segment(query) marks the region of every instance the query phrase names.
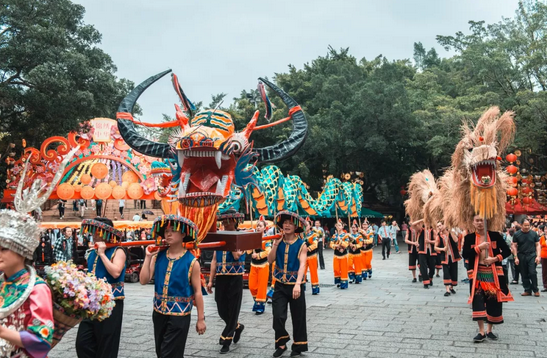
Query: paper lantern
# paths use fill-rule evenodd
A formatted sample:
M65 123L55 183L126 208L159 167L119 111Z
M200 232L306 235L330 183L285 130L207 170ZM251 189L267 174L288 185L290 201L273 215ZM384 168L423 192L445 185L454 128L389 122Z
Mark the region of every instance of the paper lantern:
M155 201L156 200L161 201L162 199L162 198L157 190L154 194Z
M511 153L506 156L506 160L511 163L515 162L517 160L517 156L515 154Z
M529 187L526 187L522 189L522 191L523 193L528 195L529 194L533 193L534 190Z
M64 183L59 185L56 192L58 197L63 200L68 200L72 198L74 194L74 189L72 185L67 183Z
M506 167L507 172L511 174L513 174L517 173L518 169L517 167L513 165L510 165Z
M507 181L508 181L509 184L516 184L518 183L518 179L515 177L509 177Z
M115 199L119 200L125 198L126 192L125 188L124 188L121 186L117 186L112 189L112 197Z
M135 173L131 171L126 171L122 176L122 182L127 182L130 184L139 182L139 178Z
M85 185L90 183L92 178L91 177L89 174L83 174L80 178L80 182Z
M83 199L88 200L93 198L94 196L94 190L91 186L87 185L86 185L82 187L80 194Z
M400 189L400 193L403 197L404 196L407 194L407 191L403 189L401 191Z
M117 186L118 185L116 181L112 180L108 183L112 188L113 188Z
M528 197L524 197L522 200L523 203L526 204L531 204L532 202L532 198Z
M91 173L95 178L99 179L103 179L107 176L109 171L107 166L103 163L94 163L91 169Z
M132 199L140 199L144 194L143 189L139 183L133 183L131 184L130 184L127 190L127 195Z
M105 200L109 198L112 192L112 187L107 183L100 183L95 189L95 196L99 199Z
M517 188L510 188L507 190L507 194L511 196L516 196L518 195L518 191Z
M82 185L80 184L75 184L71 185L73 186L75 192L78 193L81 191L82 187Z
M130 183L125 181L123 181L121 186L123 189L127 189L128 188Z

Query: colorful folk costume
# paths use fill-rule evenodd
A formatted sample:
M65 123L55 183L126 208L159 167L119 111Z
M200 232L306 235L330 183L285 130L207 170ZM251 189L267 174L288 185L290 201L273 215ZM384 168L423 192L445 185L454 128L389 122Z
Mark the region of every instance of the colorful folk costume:
M418 238L422 235L423 228L416 229L411 226L407 232L408 238L404 241L407 241L408 245L409 263L409 270L413 272L413 278L414 276L413 282L416 282L415 273L417 265L419 258L418 252L418 248L414 243L418 242ZM420 275L421 277L421 272Z
M432 229L423 229L418 238L418 257L420 274L422 277L424 288L428 288L428 287L433 285L433 279L435 272L435 262L436 254L432 256L433 248L432 242L434 242L433 233Z
M0 323L4 329L17 330L24 346L18 347L8 340L0 337L0 357L22 357L45 358L51 348L54 330L51 291L47 285L36 273L35 269L29 265L22 266L23 268L17 272L10 273L9 278L6 272L0 274ZM9 250L29 260L33 260L33 254L39 243L39 228L35 220L26 214L27 210L24 209L20 212L9 210L0 210L0 248ZM16 210L22 210L21 206L16 202Z
M263 241L261 249L255 249L251 251L251 254L255 254L256 258L251 258L251 266L248 283L250 291L254 301L252 311L258 315L264 313L265 309L265 304L267 299L268 283L270 272L270 266L268 262L268 255L271 249L271 241ZM261 219L263 223L265 221Z
M371 230L365 231L361 230L361 235L363 238L363 243L361 247L362 269L362 277L364 281L368 278L372 278L372 266L371 262L373 257L373 248L374 232Z
M482 249L478 247L484 241L478 233L467 234L464 240L463 257L469 261L469 266L468 274L471 284L471 292L468 303L472 305L474 321L482 320L492 324L499 324L503 323L502 307L503 302L513 301L513 298L508 289L506 280L504 276L501 261L512 253L510 249L500 233L488 231L487 241L491 246L487 249ZM495 264L487 265L480 263L481 259L485 257L485 253L490 257L498 259Z
M514 139L515 127L512 112L505 112L502 116L496 106L485 111L474 127L465 122L462 129L463 135L452 156L451 170L449 172L451 185L443 197L445 223L448 228L458 227L473 233L464 237L463 257L468 260L470 269L468 275L471 281L471 294L469 300L473 307L473 319L478 320L479 334L474 338L474 342L481 342L487 338L498 339L492 332L492 324L503 323L502 310L502 302L512 301L512 297L507 288L501 261L510 255L510 251L502 237L497 231L501 231L505 225L505 207L507 199L506 192L508 184L499 162L500 156ZM485 333L483 320L487 321L488 327Z
M308 251L307 254L306 273L309 269L310 274L312 289L312 295L316 295L320 293L319 281L318 274L318 240L317 233L311 229L309 232L305 234L306 238L305 242Z
M121 247L106 248L104 256L100 256L97 249L88 250L87 257L88 272L100 279L104 279L111 285L114 298L116 304L110 317L102 321L84 319L80 324L76 340L76 350L79 358L110 357L114 358L118 356L120 340L125 296L124 291L125 257L123 261L123 267L116 278L107 268L105 261L112 265L117 255L126 255ZM122 241L123 232L114 228L111 220L104 218L84 219L81 225L82 234L92 233L95 243L100 238L107 243L118 243Z
M331 241L330 245L334 252L333 264L334 278L334 283L341 289L347 289L349 280L348 269L348 252L347 248L350 242L350 235L340 229L333 235ZM341 225L339 222L337 225Z
M363 276L362 277L363 270L362 266L363 260L362 261L361 249L363 245L363 238L360 233L350 233L350 244L348 248L349 252L348 259L348 274L350 282L351 283L361 284L362 280Z
M155 220L152 229L152 238L156 241L156 245L162 247L169 247L165 250L162 250L157 254L153 270L154 284L153 313L152 318L154 326L154 333L156 353L158 358L167 357L184 357L185 346L190 326L192 309L195 303L195 292L192 283L193 271L200 268L196 258L190 250L185 250L177 257L169 256L170 248L165 242L165 231L169 226L174 231L180 232L185 234L182 241L182 245L189 243L196 243L198 235L198 228L194 223L184 217L173 215L164 215ZM196 284L201 287L201 281ZM198 316L204 312L198 312Z
M453 287L457 286L458 282L458 262L462 259L458 247L458 238L455 233L447 232L445 233L441 232L437 234L435 247L441 249L437 254L441 261L443 269L443 285L452 287L451 292L454 293ZM447 251L444 251L445 247Z
M223 346L220 352L224 353L228 351L231 344L239 341L244 326L238 322L242 299L243 291L243 275L245 271L245 253L237 252L215 251L211 265L211 272L210 281L216 278L215 285L215 299L219 316L226 323L219 339L219 344ZM244 219L244 215L234 210L230 210L224 214L216 216L218 221L229 222L235 226Z
M304 231L305 221L294 212L282 211L275 216L275 222L278 228L283 232L283 223L289 219L296 226L292 241L288 241L285 234L282 239L275 242L270 253L269 261L275 261L274 275L276 280L272 306L273 310L273 328L275 332L275 344L276 352L273 356L280 356L285 349L287 344L290 340L290 336L285 327L289 305L293 327L293 334L292 355L297 355L308 350L306 319L306 306L303 281L305 273L305 262L302 262L307 254L305 242L297 236ZM292 296L296 285L300 285L300 295L296 299Z

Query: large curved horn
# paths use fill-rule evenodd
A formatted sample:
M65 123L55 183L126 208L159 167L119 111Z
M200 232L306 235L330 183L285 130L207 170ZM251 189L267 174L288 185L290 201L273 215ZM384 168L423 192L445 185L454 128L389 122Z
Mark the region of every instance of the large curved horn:
M263 148L256 148L255 151L259 154L258 163L272 163L286 159L294 154L304 143L307 135L308 127L308 123L303 112L299 107L296 101L286 93L275 85L267 80L260 78L258 79L263 82L280 96L289 109L293 121L293 131L287 140L277 144ZM298 107L297 111L292 109Z
M169 158L174 156L172 152L169 144L159 143L149 140L143 137L138 133L132 120L127 118L131 118L133 109L136 102L142 93L151 85L171 71L170 69L150 77L132 90L122 101L119 106L117 116L118 128L121 135L124 140L131 148L140 153L151 157L164 158Z

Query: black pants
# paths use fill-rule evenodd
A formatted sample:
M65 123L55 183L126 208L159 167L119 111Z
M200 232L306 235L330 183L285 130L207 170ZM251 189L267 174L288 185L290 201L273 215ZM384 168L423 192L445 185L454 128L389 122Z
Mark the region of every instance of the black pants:
M65 208L64 207L62 208L57 209L59 210L59 216L62 217L63 217L65 212Z
M482 289L477 288L472 302L473 320L478 321L482 320L492 324L503 324L502 306L502 302L498 302L496 296L486 295ZM475 283L473 280L473 286Z
M434 276L435 272L435 256L430 256L429 252L426 254L419 254L418 257L420 273L422 277L422 281L424 285L432 284L432 280Z
M176 316L164 315L155 311L153 313L154 335L156 352L157 358L183 358L192 315L180 316Z
M146 200L140 200L140 205L141 209L146 209Z
M241 306L243 291L243 275L217 275L215 285L215 299L219 316L225 323L225 327L219 340L219 344L224 345L230 345L235 331L239 325L238 320Z
M276 282L272 301L273 317L273 328L275 332L275 348L285 346L290 339L290 334L286 331L285 326L288 315L288 306L290 306L291 317L293 326L293 338L292 351L300 352L304 352L308 350L306 321L306 306L304 289L305 285L301 285L301 293L299 298L295 300L292 296L294 285L288 285Z
M519 281L520 273L519 266L517 265L515 265L515 263L514 259L510 259L508 260L509 264L510 268L511 268L512 280L517 282Z
M415 248L414 251L409 251L409 270L414 271L416 270L416 264L418 260L418 255L417 248Z
M118 352L119 348L122 325L124 300L115 300L116 304L110 317L101 322L88 320L83 320L79 325L76 341L76 350L78 358L114 358L118 357Z
M96 207L96 214L98 217L102 217L102 205L99 206L98 204Z
M323 254L324 242L318 242L318 253L320 269L325 269L325 264Z
M448 263L449 264L444 264L442 265L443 269L443 281L445 286L457 286L458 282L458 262L453 262L450 257Z
M382 253L384 260L386 257L386 248L387 250L387 256L389 259L391 247L391 239L389 238L383 238L382 241Z
M535 263L536 255L535 253L531 254L518 254L519 262L519 269L522 275L522 282L525 292L538 292L538 288L537 269L536 271L537 264Z
M547 289L547 258L541 258L542 270L542 280L544 289Z
M119 212L121 216L123 216L124 208L125 207L119 207Z

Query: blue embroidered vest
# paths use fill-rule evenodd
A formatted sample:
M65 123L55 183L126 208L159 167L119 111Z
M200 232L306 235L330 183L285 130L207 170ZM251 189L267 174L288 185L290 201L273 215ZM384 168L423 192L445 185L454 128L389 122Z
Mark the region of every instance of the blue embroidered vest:
M277 248L274 272L274 278L278 281L284 284L295 284L297 280L300 263L299 257L302 249L306 247L305 243L300 237L290 245L283 240L282 239Z
M223 251L216 251L216 260L217 264L216 269L216 275L242 275L245 271L245 254L242 254L239 259L240 260L235 260L231 252Z
M88 271L93 273L97 278L104 278L107 282L111 284L114 297L115 300L120 300L125 298L124 293L125 264L119 277L115 279L109 274L104 265L104 264L98 255L96 250L92 250L89 255L87 259L88 267ZM105 250L105 254L111 262L114 258L116 251L121 248L114 247Z
M156 260L154 277L155 283L154 306L154 310L159 313L166 315L177 316L183 316L191 314L194 297L194 291L191 282L192 269L196 259L193 254L188 251L181 257L173 259L167 257L167 250L159 252Z

